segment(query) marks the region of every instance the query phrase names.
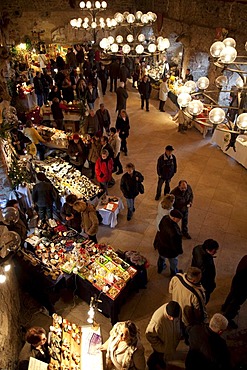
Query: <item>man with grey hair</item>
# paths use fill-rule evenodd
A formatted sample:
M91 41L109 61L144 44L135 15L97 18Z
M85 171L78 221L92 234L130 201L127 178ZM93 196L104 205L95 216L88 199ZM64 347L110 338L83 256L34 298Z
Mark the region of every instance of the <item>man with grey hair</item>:
M187 330L189 346L189 350L185 362L186 370L231 370L231 365L230 354L225 341L225 340L219 336L225 331L228 325L228 320L224 316L219 313L213 315L210 321L209 326L204 324L194 325Z
M124 82L120 82L119 85L119 86L116 91L117 98L116 111L118 111L118 115L119 115L122 109L126 110L126 103L128 96L128 94L125 88L124 87Z

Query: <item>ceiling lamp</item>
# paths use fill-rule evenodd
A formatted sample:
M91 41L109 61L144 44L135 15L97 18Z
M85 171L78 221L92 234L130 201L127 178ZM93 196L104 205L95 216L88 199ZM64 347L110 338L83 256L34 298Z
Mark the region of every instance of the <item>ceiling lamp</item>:
M204 90L208 88L209 84L209 79L206 77L202 77L198 79L197 84L197 85L200 90Z
M113 53L117 53L119 49L119 48L118 44L114 43L110 46L110 48L112 52Z
M135 50L137 54L142 54L144 52L144 48L143 45L140 44L136 46Z
M210 50L211 55L216 58L220 58L219 57L222 51L225 47L225 44L223 42L219 41L218 41L216 42L215 42L211 45Z
M209 119L213 124L217 125L221 123L225 120L225 113L223 109L221 108L214 108L210 111L209 115Z
M186 86L188 89L190 94L191 93L192 93L196 91L196 83L194 81L190 80L186 82L184 86Z
M144 42L145 40L146 39L144 34L139 34L138 37L138 41L140 42Z
M151 53L155 53L157 48L157 46L153 43L152 43L148 45L148 51Z
M124 54L129 54L131 50L131 48L128 44L124 44L126 45L123 45L122 50Z
M187 110L192 116L196 116L203 112L204 107L203 104L200 100L193 100L191 101L190 101L187 107Z
M189 103L192 99L190 94L186 92L179 94L177 100L177 101L181 108L182 107L187 107Z
M236 47L236 41L232 38L227 38L223 40L224 45L226 46L230 46L234 48Z
M221 89L222 88L227 86L228 82L228 80L226 76L222 75L220 76L218 76L215 80L215 85L219 88Z
M235 48L231 46L227 46L221 51L220 56L220 62L224 63L225 64L229 64L234 62L237 56L237 52Z
M237 126L240 130L247 130L247 113L243 113L239 115L236 122Z
M114 37L113 36L109 36L108 39L110 45L114 43Z
M108 39L107 38L103 38L100 42L100 47L105 50L109 49L110 48L110 44Z
M134 40L134 38L132 34L127 35L127 38L126 38L129 43L132 43Z
M135 21L135 16L132 14L128 14L127 18L126 19L129 24L133 24Z
M120 35L119 34L116 38L117 43L122 43L123 41L123 37Z

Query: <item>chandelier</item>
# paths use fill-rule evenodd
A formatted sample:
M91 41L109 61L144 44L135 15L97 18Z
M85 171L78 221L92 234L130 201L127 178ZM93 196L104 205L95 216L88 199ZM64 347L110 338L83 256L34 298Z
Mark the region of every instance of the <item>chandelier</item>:
M247 56L238 55L236 48L236 41L230 37L221 41L217 41L212 44L210 48L210 52L215 66L220 69L222 74L215 79L215 85L216 89L212 90L208 90L210 82L207 77L200 77L197 82L192 81L188 81L180 88L177 100L185 115L202 125L212 128L213 130L217 129L231 134L231 146L234 147L237 136L244 133L247 129ZM220 93L234 93L237 97L237 101L236 105L225 106L219 103L214 96ZM230 90L226 90L228 83L228 78L225 71L236 72L239 76L235 83L235 92L232 85ZM204 110L208 110L208 115L203 116ZM247 41L244 48L247 52Z
M148 38L141 31L144 26L151 27L157 19L157 15L155 13L151 12L144 14L140 11L138 11L134 14L128 12L120 13L119 12L114 15L114 19L117 24L119 34L114 38L112 35L108 37L103 38L100 42L100 46L104 51L105 53L119 55L123 55L131 57L146 56L165 51L170 45L169 39L160 36L156 38L154 35ZM126 26L128 35L125 38L121 33L121 28Z
M112 22L113 20L109 18L106 19L106 20L102 17L97 17L99 13L106 10L107 6L107 2L105 1L99 2L101 1L90 2L92 1L81 1L79 5L81 9L87 16L83 18L79 17L80 18L75 18L70 21L70 24L73 28L78 29L82 28L86 30L95 29L99 27L103 29L108 28L114 28L117 24L116 22Z

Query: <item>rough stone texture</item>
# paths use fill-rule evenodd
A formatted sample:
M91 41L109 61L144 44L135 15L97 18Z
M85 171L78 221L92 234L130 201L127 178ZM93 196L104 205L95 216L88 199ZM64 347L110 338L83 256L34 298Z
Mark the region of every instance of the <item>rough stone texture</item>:
M0 369L14 370L16 365L16 360L18 357L20 349L20 326L19 322L20 316L20 304L18 283L12 265L12 270L9 271L7 275L7 279L5 283L1 284L0 295L0 354Z

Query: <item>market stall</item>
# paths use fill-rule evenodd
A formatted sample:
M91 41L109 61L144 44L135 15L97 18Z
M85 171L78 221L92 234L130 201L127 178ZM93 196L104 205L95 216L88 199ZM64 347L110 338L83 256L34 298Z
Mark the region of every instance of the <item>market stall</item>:
M72 287L73 291L77 289L77 295L89 304L93 296L101 297L98 307L104 315L111 318L112 323L116 323L122 305L128 298L130 293L138 289L138 284L137 269L132 266L121 258L119 256L111 246L103 243L96 244L76 232L57 221L52 220L48 226L44 229L36 229L35 234L29 236L26 240L27 248L20 250L16 258L18 259L18 268L29 274L29 279L34 276L37 281L35 285L39 287L38 295L42 296L42 303L47 306L50 312L54 311L51 292L59 291L58 287Z
M117 224L117 216L122 209L123 211L124 207L121 198L115 197L110 196L112 197L107 196L107 197L101 199L97 206L97 210L98 210L102 218L102 224L106 225L110 225L111 228L114 228Z
M49 345L49 351L51 358L49 366L49 370L67 369L80 370L86 370L90 368L92 370L103 370L103 359L102 352L98 349L102 343L102 338L99 326L91 326L87 325L83 326L79 326L54 313L52 326L50 326L50 331L48 339Z
M66 108L63 112L64 118L64 123L65 131L75 132L79 131L79 125L81 118L82 111L81 102L74 101L73 103L63 104ZM52 113L51 108L48 104L48 106L43 106L42 108L42 112L43 120L52 121L54 121Z
M58 191L61 197L63 197L70 193L71 193L84 200L87 201L93 198L98 195L102 195L102 190L99 186L95 184L84 175L81 175L81 172L75 169L72 165L65 161L61 158L52 158L42 161L33 161L33 168L35 172L44 172L47 178L48 178Z
M247 135L240 135L236 138L235 147L230 146L229 148L228 148L231 138L231 134L224 131L216 130L215 130L211 140L212 143L216 143L224 153L234 159L239 163L246 168L247 168Z

